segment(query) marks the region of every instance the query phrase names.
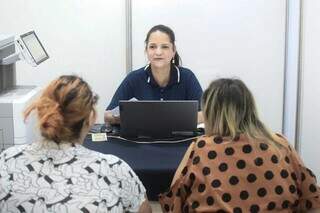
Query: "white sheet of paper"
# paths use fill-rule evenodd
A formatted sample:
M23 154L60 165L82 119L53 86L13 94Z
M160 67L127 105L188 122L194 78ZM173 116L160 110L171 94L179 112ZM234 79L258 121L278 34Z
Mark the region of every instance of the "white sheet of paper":
M98 142L107 141L107 134L105 133L93 133L91 134L92 138L93 143L94 142Z
M119 117L120 115L119 106L116 107L111 110L111 112L114 118L115 117ZM134 97L129 100L130 101L137 101L139 100Z

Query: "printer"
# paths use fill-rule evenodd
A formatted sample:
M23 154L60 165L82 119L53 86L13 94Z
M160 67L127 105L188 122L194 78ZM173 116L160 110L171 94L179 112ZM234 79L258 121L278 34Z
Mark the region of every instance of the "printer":
M30 143L37 137L37 133L35 131L35 119L31 118L24 122L23 111L38 94L40 90L39 87L33 86L22 86L16 85L16 61L23 59L33 66L36 66L44 60L48 59L48 55L39 40L34 31L32 31L22 35L16 40L14 36L8 35L0 35L0 151L14 145L18 145Z

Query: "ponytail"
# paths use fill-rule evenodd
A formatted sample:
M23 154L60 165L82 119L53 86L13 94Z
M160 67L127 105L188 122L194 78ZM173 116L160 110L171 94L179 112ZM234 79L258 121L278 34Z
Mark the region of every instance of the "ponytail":
M181 59L177 51L176 52L173 59L171 61L172 64L178 67L179 66L181 65Z

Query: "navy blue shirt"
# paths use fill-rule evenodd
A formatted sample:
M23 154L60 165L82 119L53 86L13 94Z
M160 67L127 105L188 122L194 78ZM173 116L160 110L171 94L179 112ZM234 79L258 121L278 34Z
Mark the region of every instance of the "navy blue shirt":
M116 91L112 99L110 104L108 105L107 110L111 110L119 105L119 100L130 100L131 98L135 98L139 100L199 100L199 111L200 109L200 102L202 94L202 89L196 77L192 71L186 68L180 67L172 66L170 73L170 79L168 85L165 87L160 87L155 80L152 74L150 66L146 66L134 71L130 72L122 82Z

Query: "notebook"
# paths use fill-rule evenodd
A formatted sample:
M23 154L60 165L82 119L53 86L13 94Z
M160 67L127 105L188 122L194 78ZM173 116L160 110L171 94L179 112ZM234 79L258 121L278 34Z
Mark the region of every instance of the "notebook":
M185 100L181 101L119 101L120 119L120 136L125 138L136 139L167 139L181 137L193 137L196 133L197 127L197 123L198 101L190 101Z

